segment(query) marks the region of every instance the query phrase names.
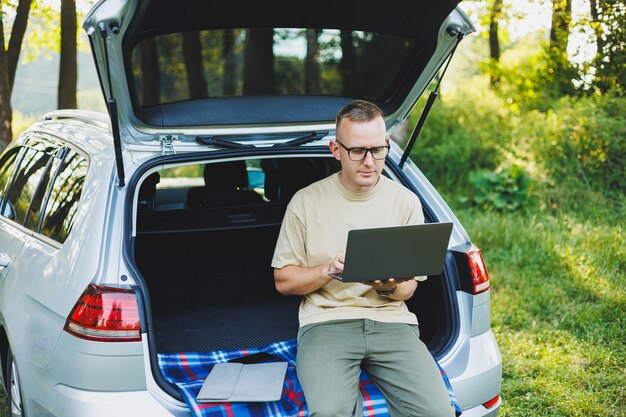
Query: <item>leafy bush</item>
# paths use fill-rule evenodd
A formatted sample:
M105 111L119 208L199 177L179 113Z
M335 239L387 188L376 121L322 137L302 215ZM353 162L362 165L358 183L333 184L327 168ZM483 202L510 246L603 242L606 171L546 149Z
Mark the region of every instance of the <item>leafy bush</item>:
M546 169L554 179L573 179L592 189L604 189L608 191L617 191L626 189L626 112L626 97L605 96L578 98L563 98L556 103L553 110L546 112L545 123L549 128L536 144L537 157L542 158Z
M473 194L470 198L462 198L460 202L470 202L480 207L490 208L494 208L501 211L507 210L512 211L524 208L530 199L533 184L528 173L520 165L511 165L511 166L498 172L482 170L474 171L469 174L469 180L474 187Z
M626 187L626 112L626 97L608 95L585 97L566 97L546 103L547 110L525 110L487 93L487 84L471 81L465 89L443 102L435 104L414 147L411 157L420 168L445 196L466 196L465 203L474 198L478 177L487 175L483 171L495 171L500 167L517 167L526 173L516 180L532 179L535 188L515 192L527 193L526 200L533 192L545 199L566 197L569 192L572 196L591 191L608 195L623 192ZM516 181L511 176L521 175L521 171L514 173L504 170L496 181ZM575 205L581 204L568 197L568 203ZM473 97L470 104L466 97ZM503 183L498 187L509 187ZM553 202L546 202L549 207Z
M509 140L501 131L507 123L500 101L492 96L487 96L476 100L470 106L467 102L453 100L436 102L431 111L410 156L425 174L439 187L452 191L469 188L468 173L479 169L494 170L502 160L499 148ZM417 122L418 114L409 121L413 125Z

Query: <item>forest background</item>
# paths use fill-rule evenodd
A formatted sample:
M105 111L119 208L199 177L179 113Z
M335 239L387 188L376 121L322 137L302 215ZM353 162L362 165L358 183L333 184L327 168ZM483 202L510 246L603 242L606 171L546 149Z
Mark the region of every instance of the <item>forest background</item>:
M502 416L626 416L626 285L626 193L626 7L622 0L464 0L460 4L478 28L461 43L441 84L440 94L420 134L411 157L449 203L476 244L482 249L491 278L492 327L503 355ZM0 51L0 149L26 126L57 107L106 111L81 21L93 0L2 0L2 44ZM407 133L413 129L427 97L407 121Z

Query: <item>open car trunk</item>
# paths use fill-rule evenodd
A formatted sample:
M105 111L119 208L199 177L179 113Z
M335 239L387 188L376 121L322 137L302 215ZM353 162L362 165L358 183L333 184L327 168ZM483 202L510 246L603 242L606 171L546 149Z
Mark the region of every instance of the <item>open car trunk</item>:
M263 346L278 341L296 338L298 327L298 307L302 297L281 295L275 288L271 260L286 206L291 197L298 189L339 169L337 161L328 157L297 157L239 161L246 171L245 178L227 164L217 163L188 167L197 175L183 177L179 168L162 170L149 176L140 186L137 216L137 230L133 248L135 261L149 291L155 346L157 353L238 349ZM455 333L451 285L444 268L444 275L432 277L420 283L415 295L406 305L418 316L421 337L435 355L442 353ZM229 178L237 177L241 179L236 187Z

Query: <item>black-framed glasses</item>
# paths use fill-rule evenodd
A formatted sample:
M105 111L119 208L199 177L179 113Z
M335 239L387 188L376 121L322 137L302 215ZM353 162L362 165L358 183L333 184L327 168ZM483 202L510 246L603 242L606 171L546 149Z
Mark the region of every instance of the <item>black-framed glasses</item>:
M390 147L389 145L379 146L369 148L361 147L347 147L343 144L337 139L334 140L348 152L349 160L356 161L363 161L366 157L368 152L372 154L373 159L377 160L381 160L385 159L388 154Z

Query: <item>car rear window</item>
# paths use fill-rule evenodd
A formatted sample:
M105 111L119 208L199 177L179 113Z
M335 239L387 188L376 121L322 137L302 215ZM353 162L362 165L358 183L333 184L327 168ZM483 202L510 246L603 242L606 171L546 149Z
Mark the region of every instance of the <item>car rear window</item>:
M251 96L274 96L297 95L357 97L383 102L391 98L409 70L416 63L424 49L416 40L400 36L350 30L299 28L242 28L195 31L160 35L144 39L132 49L131 60L135 97L141 107L196 99Z

